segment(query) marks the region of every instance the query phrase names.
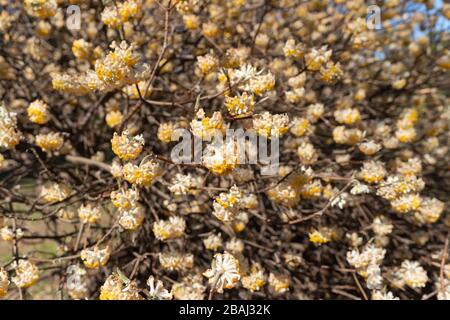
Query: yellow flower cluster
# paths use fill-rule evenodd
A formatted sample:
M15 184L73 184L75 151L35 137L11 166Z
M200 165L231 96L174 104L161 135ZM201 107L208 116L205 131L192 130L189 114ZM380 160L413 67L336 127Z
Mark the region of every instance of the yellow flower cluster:
M14 284L20 288L27 288L35 284L39 280L40 274L39 269L30 260L18 260L18 264L14 262L13 266L15 271L15 276L11 279Z
M159 254L159 261L163 269L171 271L175 270L178 271L185 271L189 269L193 268L194 262L194 256L188 253L170 252L163 252Z
M212 172L218 175L224 175L229 173L237 167L239 158L240 157L239 150L237 144L234 140L230 139L228 142L218 145L214 143L208 144L203 153L202 162L203 165Z
M112 149L115 154L121 159L125 161L134 160L140 155L143 149L145 143L142 135L132 136L125 130L120 136L115 132L111 141Z
M241 280L243 287L247 289L252 292L258 291L262 289L266 283L266 276L263 269L262 268L259 264L255 263L251 266L249 273L247 275L243 276Z
M81 251L80 256L84 264L87 268L92 269L98 268L107 264L110 257L111 251L110 247L106 246L105 248L101 249L96 246L92 248L88 248Z
M141 16L142 12L142 0L125 0L127 1L115 3L105 7L101 15L101 19L103 23L109 27L114 29L118 29L123 26L124 23L128 21L137 19Z
M336 240L337 236L337 234L334 230L327 227L321 227L321 228L311 231L308 235L310 243L311 242L320 245Z
M153 224L153 232L155 236L158 240L164 241L166 240L178 238L183 236L186 228L186 223L184 219L180 217L176 216L172 216L167 220L159 220Z
M93 204L88 204L86 205L81 205L81 206L78 210L78 215L82 223L90 223L92 224L98 221L101 217L102 213L101 209Z
M108 52L106 56L95 61L95 68L84 73L69 72L65 73L55 72L51 73L52 79L52 84L54 89L79 95L84 95L92 91L109 91L122 88L128 85L136 84L146 79L150 73L150 69L148 65L140 62L141 56L136 52L136 48L134 44L128 44L125 40L118 44L114 41L109 45L112 50ZM80 51L75 50L76 54L84 55ZM98 56L94 51L94 59Z
M240 208L240 201L243 195L241 191L236 185L233 185L227 193L222 193L214 200L213 207L214 208L213 215L220 220L224 222L230 222L234 220L235 216Z
M234 288L240 279L240 265L238 260L234 256L227 252L222 253L224 254L219 254L219 253L215 255L211 264L211 268L205 271L203 275L208 278L210 284L214 285L213 290L215 290L219 293L223 293L223 289L229 289Z
M26 11L29 15L35 17L43 19L51 17L55 15L57 10L57 1L55 0L24 0L24 3Z
M4 104L0 102L0 148L8 149L12 149L19 143L20 139L19 134L16 129L16 123L15 114L9 113Z
M100 289L100 293L99 300L143 300L139 293L139 289L134 281L129 281L128 279L124 279L116 273L112 273L107 279Z
M220 112L214 112L211 117L206 117L204 110L201 107L197 112L195 118L191 121L190 125L192 133L200 138L204 140L209 140L217 134L224 134L227 127L222 116Z
M47 123L50 119L50 114L48 110L48 105L42 101L40 100L34 100L29 106L27 110L30 121L34 122L34 123L42 125Z
M135 186L144 187L150 186L154 181L160 174L160 168L159 164L151 159L146 159L138 165L135 165L131 163L128 163L123 166L122 174L124 179Z
M64 138L62 137L61 133L57 132L48 132L50 133L42 134L38 134L36 137L36 143L43 151L48 152L54 152L60 150L63 146L64 142Z
M273 137L280 137L289 130L289 119L288 115L284 114L277 114L273 115L268 112L263 112L265 113L255 115L253 118L253 127L257 133L257 134L268 138Z
M45 183L41 188L40 193L40 197L45 203L52 204L63 201L68 198L71 194L72 193L72 189L70 187L63 183Z
M233 97L225 96L225 106L228 110L231 116L235 118L247 117L253 113L253 109L255 104L254 97L253 95L248 95L246 91L242 95Z

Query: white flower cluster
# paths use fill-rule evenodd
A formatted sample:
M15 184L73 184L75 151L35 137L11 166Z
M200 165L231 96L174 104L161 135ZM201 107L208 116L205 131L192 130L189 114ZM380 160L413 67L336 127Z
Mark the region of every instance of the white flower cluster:
M357 272L366 279L366 283L368 288L372 290L381 288L383 283L383 279L381 273L380 265L386 253L385 249L375 247L374 245L369 244L360 252L357 248L347 253L347 260L349 264L356 268Z

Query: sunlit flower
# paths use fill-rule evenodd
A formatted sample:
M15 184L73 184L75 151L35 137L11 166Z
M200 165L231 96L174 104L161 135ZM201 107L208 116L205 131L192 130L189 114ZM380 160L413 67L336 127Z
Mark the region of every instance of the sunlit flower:
M286 276L278 274L270 273L268 280L269 285L275 293L280 294L286 293L289 289L290 285L290 279Z
M39 270L36 265L28 260L24 260L22 259L17 262L19 263L14 262L13 267L15 271L15 276L11 279L14 284L20 288L27 288L35 284L39 280L40 274Z
M162 268L168 270L173 271L171 270L183 271L192 268L194 263L194 256L191 254L187 254L175 252L170 252L166 253L159 253L159 261Z
M240 278L240 267L239 262L234 256L227 252L222 253L224 254L217 254L215 255L211 264L211 268L204 272L203 275L208 278L209 278L209 282L218 293L223 293L223 289L230 289L235 287Z
M80 219L81 222L86 223L94 223L99 219L100 219L102 213L100 208L99 207L92 204L88 204L86 205L81 205L81 206L78 210L78 215Z
M41 125L47 123L50 119L50 114L48 110L48 105L43 102L44 101L38 100L34 100L29 106L27 110L27 111L30 121Z
M176 216L172 216L167 220L159 220L153 224L153 231L157 239L162 241L175 238L182 237L184 233L186 227L186 223L184 219L180 217Z
M107 278L105 282L100 289L100 293L99 300L142 300L143 298L139 295L139 291L135 282L125 279L118 274L114 273Z
M112 148L113 152L123 160L127 161L136 159L142 151L144 144L144 139L142 135L134 136L134 137L129 134L128 131L124 131L120 136L116 132L111 140Z
M40 134L36 136L36 143L42 150L46 152L50 152L60 150L64 143L64 139L62 136L59 132L49 132L51 133L44 134Z
M122 171L124 179L133 185L146 187L151 185L154 181L160 174L160 167L158 163L151 159L146 159L148 160L143 161L139 166L128 163L124 166Z
M105 266L110 258L111 250L109 246L104 247L106 248L101 249L98 247L94 247L91 249L86 249L82 250L80 256L83 261L84 265L90 269L94 269L99 267L101 266Z
M149 286L149 291L148 295L151 300L170 300L172 299L172 295L168 290L164 288L162 281L158 280L157 279L155 284L155 278L152 276L150 276L147 281L147 285Z
M69 197L72 192L71 188L65 184L61 183L49 183L45 184L41 187L40 196L45 202L51 204L62 201Z

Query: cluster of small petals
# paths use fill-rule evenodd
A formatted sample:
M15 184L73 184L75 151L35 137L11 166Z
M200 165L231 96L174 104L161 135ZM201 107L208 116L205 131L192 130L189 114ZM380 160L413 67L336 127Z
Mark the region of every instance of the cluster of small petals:
M214 286L213 290L215 290L219 293L223 293L223 289L230 289L236 286L241 277L240 272L240 265L238 260L231 254L227 252L222 253L224 254L217 253L214 257L211 264L211 268L205 271L203 275L209 279L209 283Z
M288 131L289 127L289 117L285 114L277 114L273 115L268 112L263 112L265 113L255 115L253 118L253 128L256 130L257 134L268 138L281 136Z
M297 154L301 163L305 165L311 165L315 163L318 159L318 154L312 143L305 141L303 141L299 146L297 150Z
M227 96L225 99L225 105L229 112L231 116L235 118L246 117L252 114L255 103L253 95L250 95L245 92L239 96L231 97Z
M327 50L326 46L325 46L318 49L313 48L310 52L306 54L305 58L306 62L306 65L308 69L313 71L317 71L325 64L330 60L332 54L332 50Z
M98 221L101 217L102 213L101 209L93 204L88 204L84 205L84 203L78 210L78 215L82 223L90 223L92 224Z
M285 44L284 48L283 49L284 54L286 57L301 58L304 56L305 52L305 47L302 43L298 43L293 39L289 39Z
M92 91L90 86L89 86L87 77L85 75L72 72L63 73L59 72L54 72L51 74L52 80L52 85L54 89L60 91L69 93L80 96L85 95Z
M292 120L290 129L291 133L298 137L300 137L306 134L310 129L310 124L308 119L306 118L301 117L297 117Z
M96 246L92 248L88 248L81 251L80 256L83 261L84 264L87 268L92 269L98 268L107 264L109 260L111 252L111 250L109 246L104 247L106 248L101 249Z
M110 196L113 204L116 208L126 210L131 208L135 206L139 198L139 192L135 189L130 188L128 189L122 189L116 190L111 192Z
M93 49L93 48L92 44L83 39L76 39L72 44L72 51L75 57L80 60L89 60L91 56Z
M325 111L324 105L320 103L315 103L317 104L312 104L308 106L307 111L307 119L312 123L314 123L318 121L323 115Z
M358 182L357 181L351 189L350 188L350 192L352 195L356 195L367 194L371 192L370 188L366 185L362 183Z
M259 264L253 264L251 267L249 274L243 276L241 280L243 287L247 289L251 292L259 291L262 287L263 288L266 283L266 276L263 269L262 268Z
M412 193L412 194L403 195L396 199L392 201L391 202L392 207L395 212L400 213L406 213L419 209L420 205L421 205L422 199L420 195Z
M18 240L22 238L23 236L23 231L21 228L17 228L14 232L14 229L7 226L4 226L4 227L0 229L0 236L2 240L7 241L13 241L14 239Z
M222 175L230 172L237 167L240 156L238 153L239 150L236 142L232 139L226 139L229 140L225 143L218 144L212 143L207 146L204 151L202 159L202 164L212 172L218 175Z
M378 183L382 181L385 177L387 174L387 172L383 163L378 161L370 161L368 162L364 162L363 166L360 171L359 173L359 177L363 180L368 183Z
M13 262L13 267L15 271L15 276L11 279L14 284L20 288L25 288L29 287L33 285L38 281L40 276L40 272L38 268L31 261L22 259L17 262Z
M15 114L9 112L3 103L0 103L0 148L9 149L13 149L19 142L20 138L19 134L16 129L16 121Z
M373 141L366 141L359 144L358 147L361 152L366 155L371 156L375 154L382 149L382 146L379 144Z
M258 96L260 96L269 91L273 90L275 86L275 81L276 83L275 77L269 71L269 73L261 75L259 75L250 79L246 88L249 91Z
M27 13L31 16L43 19L51 17L55 15L58 7L57 6L57 1L55 0L24 0L25 9Z
M240 207L240 202L243 195L241 190L234 184L227 193L222 193L214 200L213 207L214 208L213 215L220 220L224 222L230 222L234 220L236 214Z
M335 111L334 113L334 117L336 121L342 124L344 124L351 125L360 121L361 119L361 114L360 114L358 109L354 108L347 108L345 109L340 109Z
M128 209L123 209L119 210L120 216L118 221L120 226L126 230L135 230L141 226L145 218L144 211L143 207L140 205L136 205Z
M62 147L64 143L64 139L60 132L50 132L46 134L38 134L36 137L36 143L43 151L48 152L52 152L57 151L62 148Z
M268 279L268 283L271 288L275 293L280 294L286 293L289 289L290 285L290 279L286 276L278 274L270 273Z
M171 292L174 298L178 300L202 300L205 298L205 294L206 286L203 285L201 276L197 275L193 277L187 277L183 278L181 282L175 283L172 287Z
M125 180L134 185L142 187L150 186L154 181L160 174L160 167L158 163L151 159L150 160L146 160L137 166L131 163L127 163L127 164L123 166L122 173Z
M355 249L347 253L347 260L349 264L358 269L365 268L371 264L375 264L377 265L381 263L385 256L386 250L372 245L368 245L360 252L359 250Z
M70 187L63 183L46 183L48 184L44 184L41 188L40 194L40 198L46 203L51 204L58 202L60 202L66 199L71 195L72 191Z
M198 57L198 66L200 70L203 74L208 74L213 72L217 69L219 65L219 61L217 57L216 57L212 54L206 54L208 55Z
M184 219L180 217L176 216L172 216L167 220L159 220L153 224L153 232L156 238L161 241L178 238L183 236L186 228L186 223Z
M388 176L386 180L379 184L376 194L388 200L393 200L399 197L408 193L421 191L424 188L425 184L423 180L414 176L403 177L401 176Z
M119 274L113 272L106 280L100 289L100 293L99 300L140 300L144 299L140 296L136 283L127 279L123 279Z
M401 162L398 164L396 169L397 173L403 176L415 176L421 173L422 169L422 164L419 158L411 158L405 162Z
M331 241L336 238L336 234L334 230L330 228L326 227L321 227L321 228L311 231L308 235L309 241L315 244L320 245L327 243Z
M155 276L150 276L147 281L147 284L149 288L149 292L148 295L151 300L171 300L172 298L172 294L166 289L165 289L163 284L161 280L157 280L153 277Z
M398 271L398 275L404 284L412 288L424 288L428 280L428 277L426 272L421 265L416 261L412 261L407 260L403 261L399 270Z
M172 122L165 122L167 123L162 123L159 125L157 135L159 140L166 143L173 141L174 136L176 127L174 123Z
M400 300L399 298L394 296L392 292L389 291L385 292L378 290L374 290L372 293L371 300Z
M214 251L216 251L223 247L223 243L222 239L220 235L212 234L211 235L204 239L203 242L204 245L206 249Z
M50 114L48 110L48 105L42 101L40 100L34 100L29 106L27 110L28 116L30 120L31 121L37 124L41 125L47 123L50 119Z
M195 118L191 121L190 126L193 134L200 138L204 140L209 140L217 134L220 133L220 134L225 132L226 128L223 118L220 112L214 112L211 117L206 117L204 110L200 108L197 112Z
M354 128L347 128L344 126L338 126L333 129L333 140L338 144L345 144L352 145L356 144L361 141L364 135L362 131L360 129Z
M198 187L200 187L200 183L199 179L194 177L190 174L186 174L186 175L178 173L177 173L171 182L171 184L168 188L174 195L178 195L195 194L197 190Z
M70 265L67 269L67 276L66 285L69 296L73 299L85 299L88 294L87 275L87 271L82 267L78 265Z
M436 222L441 216L444 210L445 206L444 202L434 198L423 197L419 207L414 213L414 218L418 223L423 224L431 224Z
M378 236L386 236L393 232L394 226L390 220L384 216L378 216L374 218L372 225L372 229L374 233Z
M119 136L116 132L111 140L112 149L115 154L120 158L125 161L133 160L137 158L141 153L143 149L144 143L145 145L144 139L142 135L132 136L127 132L129 131L125 131Z
M320 79L324 82L328 84L333 84L340 80L343 77L344 73L340 63L335 63L329 60L326 64L320 67Z
M96 60L95 65L95 72L90 71L86 74L88 85L92 90L108 91L126 86L131 84L135 84L142 80L145 80L149 75L150 70L148 65L140 62L141 58L139 54L137 53L133 44L129 45L127 42L123 41L118 45L114 42L109 46L114 50L111 51L103 58Z
M127 0L121 3L120 1L117 5L110 5L105 7L101 15L102 22L106 25L111 28L116 29L120 28L124 23L130 20L138 18L141 14L142 0Z
M159 261L163 269L171 271L175 270L178 271L184 271L192 268L194 263L194 256L188 253L170 252L163 252L159 254Z

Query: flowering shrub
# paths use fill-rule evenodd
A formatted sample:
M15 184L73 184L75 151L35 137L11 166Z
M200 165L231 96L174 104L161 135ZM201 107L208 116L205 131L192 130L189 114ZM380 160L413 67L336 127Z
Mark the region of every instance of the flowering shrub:
M117 0L113 1L55 0L0 1L0 299L38 299L42 298L124 300L163 299L362 299L385 300L412 299L450 299L449 217L450 191L450 35L450 2L429 0L376 0L380 12L370 16L372 1L344 0ZM69 28L67 6L76 5L80 10L81 29ZM231 138L220 144L215 140L238 128L247 135L244 147ZM261 141L268 141L276 170L267 171L269 164L259 159L265 148ZM191 138L180 162L172 156L180 140L187 137Z

